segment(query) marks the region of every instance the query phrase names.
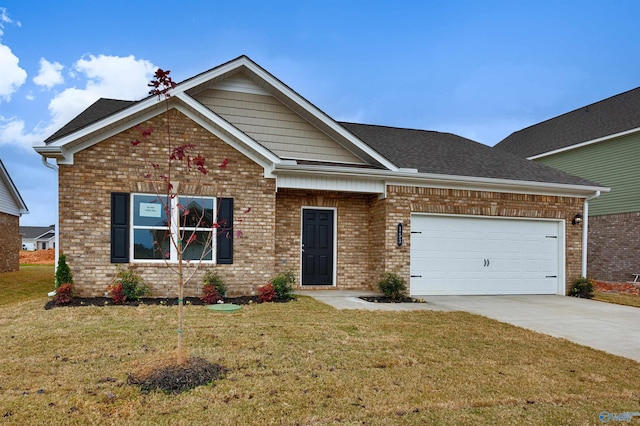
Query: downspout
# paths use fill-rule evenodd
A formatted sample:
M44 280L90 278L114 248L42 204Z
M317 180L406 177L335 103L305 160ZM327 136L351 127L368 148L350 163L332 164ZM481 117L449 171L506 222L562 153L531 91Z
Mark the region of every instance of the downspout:
M583 216L582 243L582 263L581 276L586 278L587 274L587 263L588 241L588 234L589 210L588 212L589 205L589 201L599 197L602 193L600 191L596 191L594 194L584 199Z
M56 206L55 234L55 268L57 268L58 261L59 257L59 224L58 209ZM51 164L47 162L47 157L42 156L42 161L45 166L55 171L57 177L56 181L58 180L58 176L59 167L55 164ZM54 283L54 290L48 293L48 297L53 297L56 295L55 286L55 281Z

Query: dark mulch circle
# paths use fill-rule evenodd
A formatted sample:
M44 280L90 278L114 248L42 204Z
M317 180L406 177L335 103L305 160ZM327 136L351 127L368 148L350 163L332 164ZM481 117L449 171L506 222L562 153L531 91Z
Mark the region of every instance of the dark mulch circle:
M91 297L85 298L73 297L69 303L62 305L56 305L54 300L49 300L45 305L45 311L57 307L71 307L94 306L112 306L116 305L110 297ZM160 305L165 306L178 306L178 298L142 298L138 301L132 301L128 300L118 306ZM238 305L246 305L254 303L261 303L258 296L239 296L237 297L224 297L224 303L232 303ZM209 305L197 297L186 297L183 299L185 305ZM292 301L291 299L277 299L272 302L281 303Z
M136 373L130 373L128 377L128 383L134 385L139 386L143 392L148 392L158 390L172 394L177 394L197 387L211 384L216 380L221 379L228 370L224 367L220 365L212 363L203 358L197 357L187 359L183 364L177 364L177 361L168 361L147 365L142 368Z
M393 299L387 296L360 296L359 298L368 302L377 303L427 303L421 299L416 299L409 297L404 297L397 299Z

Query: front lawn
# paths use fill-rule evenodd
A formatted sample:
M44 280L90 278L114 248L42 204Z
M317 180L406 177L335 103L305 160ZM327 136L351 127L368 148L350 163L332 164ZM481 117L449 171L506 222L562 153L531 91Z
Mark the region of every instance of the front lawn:
M640 296L632 294L616 293L599 292L595 291L593 299L595 300L629 306L640 307Z
M198 356L231 369L223 380L176 396L155 392L146 394L127 383L127 375L144 363L163 356L174 348L176 337L176 307L148 305L43 309L47 297L0 307L3 343L0 349L0 392L2 424L217 424L221 425L282 424L534 424L598 424L600 412L620 413L640 411L640 363L471 314L459 312L399 312L339 311L307 297L289 303L246 305L236 314L217 314L201 306L187 306L184 337L192 356Z
M46 297L47 293L53 290L54 286L54 264L46 264L26 265L22 264L18 272L14 272L0 273L0 306L2 306L32 299Z

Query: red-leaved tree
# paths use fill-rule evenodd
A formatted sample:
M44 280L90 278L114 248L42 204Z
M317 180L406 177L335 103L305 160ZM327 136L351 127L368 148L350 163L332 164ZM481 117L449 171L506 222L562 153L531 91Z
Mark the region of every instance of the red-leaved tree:
M142 156L147 170L144 175L145 180L150 183L165 215L169 232L153 232L153 249L156 258L164 259L166 267L177 276L178 315L178 330L177 363L181 365L184 361L183 340L183 324L184 288L196 273L204 258L213 258L214 242L220 232L228 233L233 232L228 225L217 221L217 216L203 207L204 203L197 201L203 194L188 193L181 197L181 186L192 188L202 188L202 182L208 174L207 161L192 143L177 144L173 135L170 108L170 91L177 86L170 76L170 71L158 69L148 86L152 88L149 93L164 102L166 110L166 125L163 131L157 132L151 127L146 128L138 127L140 137L132 142L132 146L142 151ZM161 163L155 162L149 158L149 149L146 145L158 146L163 143L164 138L166 160ZM223 159L218 167L225 168L229 165L229 159ZM170 261L171 249L175 254L174 261ZM193 252L199 253L199 259L194 259ZM240 236L242 231L236 230L236 234ZM182 200L190 201L183 205ZM161 137L154 137L159 133ZM185 256L189 249L189 255Z

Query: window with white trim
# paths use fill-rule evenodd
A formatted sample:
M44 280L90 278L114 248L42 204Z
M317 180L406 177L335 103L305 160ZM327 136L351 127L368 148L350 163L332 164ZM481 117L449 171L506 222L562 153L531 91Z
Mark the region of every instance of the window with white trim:
M182 245L187 246L183 253L183 260L214 262L215 257L216 231L216 198L210 197L183 196L170 198L167 206L167 196L162 196L146 194L132 194L131 211L131 258L135 261L160 261L164 259L174 262L178 260L178 252L172 240L177 241L182 238Z

